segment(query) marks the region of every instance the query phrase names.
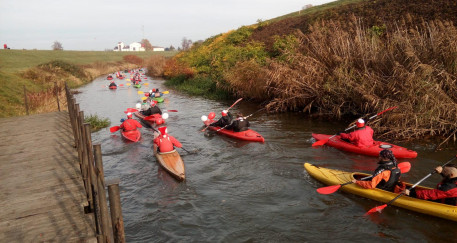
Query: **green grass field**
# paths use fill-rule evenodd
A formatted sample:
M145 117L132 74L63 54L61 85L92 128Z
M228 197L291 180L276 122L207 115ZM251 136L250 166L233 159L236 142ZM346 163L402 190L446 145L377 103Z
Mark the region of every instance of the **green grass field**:
M21 115L25 114L24 101L24 95L23 87L26 86L28 91L40 91L46 88L30 80L24 79L21 74L27 70L36 66L53 61L58 60L78 65L86 65L96 63L110 63L123 62L123 57L127 55L135 55L144 59L154 55L162 55L168 57L173 56L177 53L176 51L168 52L133 52L79 51L63 51L41 50L0 50L0 117L5 117Z

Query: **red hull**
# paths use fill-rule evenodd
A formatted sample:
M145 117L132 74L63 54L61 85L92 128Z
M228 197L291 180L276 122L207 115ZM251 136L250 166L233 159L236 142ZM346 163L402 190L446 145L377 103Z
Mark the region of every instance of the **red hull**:
M370 147L358 147L351 143L345 141L340 138L340 136L335 136L326 143L326 145L345 151L350 152L371 156L378 157L381 150L384 150L379 146L384 145L388 145L393 146L389 149L394 153L395 158L417 158L417 152L410 150L406 148L385 142L379 141L375 141L374 145ZM328 139L333 135L317 134L311 134L317 141L327 139Z
M151 125L157 124L155 123L155 119L160 118L161 118L163 117L159 114L154 114L154 119L143 120L145 119L143 118L147 117L140 112L139 111L132 113L137 117L150 124ZM163 121L165 121L164 119Z
M141 137L141 135L140 131L136 130L132 131L126 131L128 132L121 131L122 136L126 139L133 142L138 142Z
M232 130L223 129L219 131L217 131L221 127L215 127L211 126L207 128L214 131L216 131L220 134L230 137L246 141L259 142L263 142L265 141L262 135L253 130L249 129L245 131L239 132L235 132ZM215 121L209 119L203 123L207 126Z

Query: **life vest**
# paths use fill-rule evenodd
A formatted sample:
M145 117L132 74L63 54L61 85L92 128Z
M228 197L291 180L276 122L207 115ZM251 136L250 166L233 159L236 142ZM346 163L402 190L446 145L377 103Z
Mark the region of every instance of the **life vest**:
M141 127L141 126L136 120L130 119L125 120L121 125L121 129L122 127L124 131L130 131L137 130L137 127Z
M159 151L162 152L169 152L173 150L174 148L173 144L168 135L163 135L158 138L159 140Z
M449 191L449 190L457 188L457 178L453 178L446 181L444 181L438 184L437 189L441 190L442 191ZM440 202L445 204L452 205L456 205L457 207L457 197L453 197L451 198L445 198L440 200Z
M233 126L233 131L238 132L244 131L248 130L249 124L249 122L247 120L243 119L238 119L234 121Z
M375 187L377 188L388 191L394 191L395 187L397 184L400 178L401 174L401 170L391 161L386 161L388 162L382 162L374 172L373 177L381 173L386 170L390 170L391 174L388 181L381 180L381 182Z

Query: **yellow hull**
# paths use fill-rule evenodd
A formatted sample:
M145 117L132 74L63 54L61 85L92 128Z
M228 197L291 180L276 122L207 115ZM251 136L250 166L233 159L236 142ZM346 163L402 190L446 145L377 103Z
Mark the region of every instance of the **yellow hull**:
M413 198L406 196L402 196L395 201L392 205L417 212L450 220L457 221L457 206L453 206L419 199ZM369 175L367 174L355 172L355 173L324 168L313 165L309 163L305 163L304 166L308 173L314 178L327 185L333 185L342 184L351 181L354 177L359 178L367 176ZM378 189L365 189L355 184L349 184L340 188L340 190L384 203L388 202L397 196L398 194ZM431 188L417 186L416 189L429 189ZM413 184L405 183L409 186Z

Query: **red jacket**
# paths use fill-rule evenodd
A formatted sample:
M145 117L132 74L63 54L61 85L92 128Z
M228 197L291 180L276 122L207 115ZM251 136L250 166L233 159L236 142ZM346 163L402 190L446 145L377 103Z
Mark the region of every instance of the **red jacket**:
M124 131L128 131L137 130L137 128L141 128L142 126L139 122L133 119L128 119L124 121L120 126Z
M348 134L344 133L341 133L340 135L342 139L346 139L357 146L362 147L369 147L373 146L374 140L373 141L373 136L374 132L372 128L368 126L364 127L356 130Z
M167 134L163 135L161 135L154 139L154 145L155 143L158 147L160 152L169 152L173 150L175 146L179 148L183 147L182 146L182 144L176 139L174 137Z
M441 188L444 190L436 189L416 190L415 193L415 197L418 198L428 200L437 200L441 199L441 202L444 203L448 204L455 205L457 204L457 199L456 201L457 195L457 178L455 178L450 181L446 184L448 185L443 186L443 183L438 184L437 188ZM454 188L447 190L447 188L451 187L451 186ZM454 198L452 201L450 198Z

